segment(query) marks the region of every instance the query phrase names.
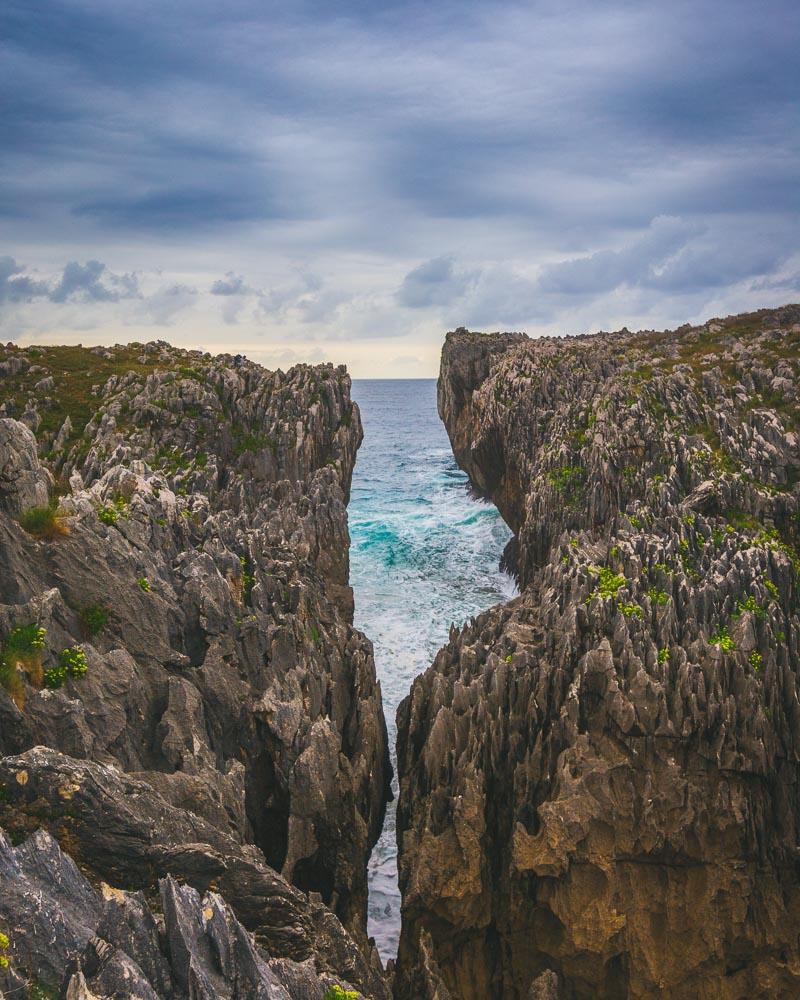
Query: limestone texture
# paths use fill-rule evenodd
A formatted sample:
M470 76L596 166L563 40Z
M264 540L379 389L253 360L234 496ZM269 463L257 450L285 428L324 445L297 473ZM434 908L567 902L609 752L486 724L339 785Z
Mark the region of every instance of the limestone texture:
M399 840L403 927L395 986L396 998L716 998L795 997L800 995L799 753L800 409L798 405L800 306L789 306L672 330L530 340L519 334L449 333L442 354L438 404L457 458L478 493L495 503L515 534L503 558L519 579L520 595L457 629L398 710Z
M142 996L321 997L336 982L369 998L390 995L377 955L366 935L366 861L381 828L391 775L380 693L369 639L353 628L346 504L362 429L345 368L325 365L270 372L242 357L181 350L160 343L107 348L0 348L0 824L6 835L2 851L29 923L15 928L19 912L0 892L0 930L9 936L8 968L0 970L0 988L45 989L73 997L124 996L109 985L128 977ZM37 872L53 864L70 876L40 892Z

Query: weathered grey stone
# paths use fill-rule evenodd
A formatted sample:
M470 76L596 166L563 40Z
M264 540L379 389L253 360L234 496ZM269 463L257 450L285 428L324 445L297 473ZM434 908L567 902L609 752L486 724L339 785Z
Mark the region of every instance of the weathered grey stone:
M538 340L457 331L446 338L439 384L439 406L457 458L477 490L492 498L516 535L507 555L521 582L521 595L454 632L430 669L415 681L398 714L400 789L398 835L404 919L394 994L410 1000L441 984L461 1000L555 995L575 998L796 996L800 991L800 888L796 868L800 744L798 568L800 455L795 437L800 307L793 306L681 331ZM777 373L791 384L772 396Z

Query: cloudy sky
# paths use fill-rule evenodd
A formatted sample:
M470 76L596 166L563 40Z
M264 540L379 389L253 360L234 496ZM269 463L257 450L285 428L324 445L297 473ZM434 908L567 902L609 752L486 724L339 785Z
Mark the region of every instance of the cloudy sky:
M795 0L553 0L454 2L212 0L3 0L0 17L0 340L98 343L166 339L183 346L243 352L269 365L285 367L298 360L345 361L356 376L433 376L444 331L457 325L545 333L664 326L800 299L800 4Z

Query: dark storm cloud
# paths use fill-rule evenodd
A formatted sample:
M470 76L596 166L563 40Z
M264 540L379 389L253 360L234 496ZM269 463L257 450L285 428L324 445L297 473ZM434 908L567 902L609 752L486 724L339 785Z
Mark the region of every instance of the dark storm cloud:
M211 274L243 269L233 255L247 234L260 233L274 256L284 253L283 235L291 230L296 262L316 274L321 254L372 253L408 276L384 289L385 300L412 310L443 310L470 301L481 315L492 306L523 321L555 310L566 300L599 298L621 287L646 289L655 296L710 294L741 281L779 282L772 272L798 250L800 136L800 7L795 0L598 0L541 0L531 3L444 0L439 4L251 0L110 4L102 0L7 0L0 11L0 93L3 133L0 155L0 219L7 245L73 241L101 259L106 241L154 241L179 259L182 247L204 249ZM259 292L231 274L206 287L213 295L256 298L264 315L291 314L301 322L323 321L356 296L361 277L355 268L343 288L293 289L288 311L278 291ZM84 264L52 291L56 301L110 301L134 293ZM0 296L19 303L43 295L32 276L0 272ZM164 299L164 315L191 294L178 279ZM538 266L533 276L518 269L525 255ZM222 315L234 322L242 303L231 302ZM504 264L506 235L517 262Z

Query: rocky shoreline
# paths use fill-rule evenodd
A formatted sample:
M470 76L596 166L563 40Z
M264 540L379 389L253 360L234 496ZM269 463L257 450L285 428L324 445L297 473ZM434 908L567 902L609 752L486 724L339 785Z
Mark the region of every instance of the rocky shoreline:
M385 971L366 931L366 864L382 826L392 775L371 642L352 625L347 504L362 428L345 368L323 365L270 372L242 357L178 350L162 342L106 348L0 346L0 995L33 1000L121 997L428 1000L791 997L800 994L799 792L800 536L800 306L786 306L676 330L531 340L522 334L448 333L437 397L455 456L477 494L493 502L514 533L503 560L519 581L520 595L458 628L398 709L398 849L403 911L398 966Z
M243 358L182 351L158 343L114 348L6 348L0 351L0 634L3 638L0 695L0 817L3 881L14 889L0 893L0 922L9 928L0 985L14 995L124 995L122 981L141 983L141 996L320 997L335 986L377 997L390 996L380 963L366 936L366 861L381 828L391 778L385 726L370 642L352 626L346 503L362 428L346 371L328 365L271 373ZM81 966L62 983L69 962Z
M458 629L399 709L398 841L404 917L395 991L397 998L790 997L800 993L798 840L800 747L798 557L800 494L798 374L800 307L791 306L667 332L530 340L521 335L448 334L442 358L438 403L458 461L479 493L494 501L515 535L505 557L520 581L521 595Z

